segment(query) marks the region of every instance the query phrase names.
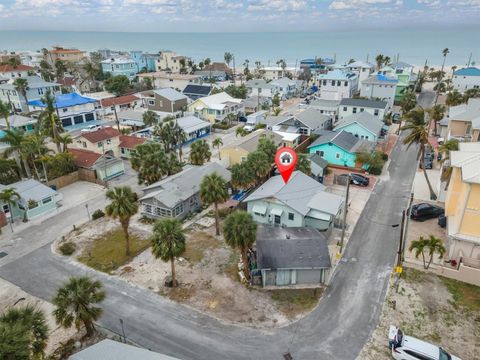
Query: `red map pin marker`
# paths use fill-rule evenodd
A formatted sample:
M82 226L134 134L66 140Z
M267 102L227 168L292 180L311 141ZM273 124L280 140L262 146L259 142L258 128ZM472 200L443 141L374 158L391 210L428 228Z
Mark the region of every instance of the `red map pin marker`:
M285 183L287 183L292 173L295 168L297 161L297 154L292 148L288 147L281 147L276 153L275 158L275 162L280 173Z

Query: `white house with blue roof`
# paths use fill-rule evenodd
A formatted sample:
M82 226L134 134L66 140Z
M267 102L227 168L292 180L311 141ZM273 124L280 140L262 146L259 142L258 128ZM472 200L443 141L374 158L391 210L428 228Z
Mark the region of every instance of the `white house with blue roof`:
M462 93L470 89L480 89L480 69L476 67L469 67L457 70L453 74L452 83L454 89Z
M317 76L318 83L320 88L320 98L326 100L339 100L352 97L358 90L358 76L356 73L349 71L340 69L336 69L325 74L321 74Z
M372 76L361 82L360 92L360 96L365 97L369 99L373 99L380 100L387 102L389 111L394 105L396 91L396 87L398 83L398 79L381 74L377 74Z
M54 105L57 111L63 126L63 127L68 128L73 126L81 128L82 124L89 123L89 124L97 120L97 117L95 107L97 100L92 98L82 96L77 93L70 93L66 94L62 94L55 97ZM46 104L40 99L39 100L29 101L28 105L32 111L42 111L46 108Z

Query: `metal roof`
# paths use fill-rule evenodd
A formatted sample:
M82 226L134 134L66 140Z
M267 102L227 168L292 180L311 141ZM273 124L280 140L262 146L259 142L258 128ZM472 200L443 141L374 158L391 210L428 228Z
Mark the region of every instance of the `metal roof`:
M8 185L4 185L0 184L0 190L8 188L14 188L24 202L29 202L27 201L31 199L36 201L40 201L48 197L56 194L57 192L49 187L33 179L26 180L22 180Z
M44 81L41 77L37 76L25 76L27 77L22 77L22 79L26 79L28 84L29 89L40 88L44 87L43 88L59 86L59 84L57 83L48 82ZM0 87L1 89L10 90L15 90L15 86L13 85L14 79L10 79L7 83L1 84L0 83Z
M260 138L267 138L272 140L278 146L282 140L282 136L279 135L269 130L263 129L259 129L237 140L231 145L224 148L225 149L238 147L250 152L257 150L258 145Z
M193 132L201 129L208 128L211 126L210 122L205 121L198 118L194 116L187 116L176 119L177 123L187 135Z
M455 71L454 74L454 75L463 76L480 76L480 69L475 67L468 67L466 68L460 69Z
M327 243L327 239L324 234L313 228L287 228L263 226L259 225L257 228L256 245L257 253L257 269L296 269L331 268L331 263Z
M308 148L310 148L324 144L331 143L348 152L352 153L364 150L366 151L371 149L374 147L374 143L369 141L360 139L356 137L350 133L343 130L339 132L334 131L330 132L326 132L311 144Z
M321 128L327 122L331 120L331 116L320 113L320 111L312 108L308 108L301 112L294 115L295 118L311 129Z
M11 127L15 128L28 125L37 123L37 119L20 115L16 114L8 116L8 119ZM6 127L6 121L4 117L0 118L0 126L2 127Z
M368 112L364 111L354 114L350 115L346 117L342 120L338 122L334 129L336 131L341 129L351 124L356 123L363 127L370 132L376 136L380 135L380 132L384 125L384 123L375 116Z
M386 109L388 103L384 101L370 99L348 98L343 98L340 102L340 106L355 106L360 107L371 108Z
M398 79L392 78L382 74L377 74L375 75L370 77L362 81L362 84L379 84L383 85L387 83L390 84L396 84L398 83Z
M163 89L154 90L154 93L163 97L171 101L175 101L185 99L187 98L187 96L171 88L161 88Z

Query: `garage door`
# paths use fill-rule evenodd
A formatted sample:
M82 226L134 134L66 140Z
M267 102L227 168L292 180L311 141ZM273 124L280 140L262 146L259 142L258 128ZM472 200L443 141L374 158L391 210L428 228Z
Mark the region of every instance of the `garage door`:
M322 270L312 269L305 269L303 270L296 270L297 284L307 284L320 283Z

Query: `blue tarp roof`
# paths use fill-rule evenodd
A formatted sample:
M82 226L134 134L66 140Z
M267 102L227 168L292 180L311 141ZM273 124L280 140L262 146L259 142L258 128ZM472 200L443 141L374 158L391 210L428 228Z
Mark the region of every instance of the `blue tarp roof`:
M398 82L398 80L394 78L388 77L385 75L381 74L377 74L376 76L377 80L382 81L390 82L394 82L394 83Z
M54 107L61 108L84 104L97 102L97 100L92 98L84 97L76 93L70 93L66 94L62 94L55 97ZM28 102L29 105L40 107L46 107L45 103L40 100L33 100Z
M464 68L456 71L455 70L454 75L467 76L480 76L480 69L479 69L475 67L467 67L469 68Z

